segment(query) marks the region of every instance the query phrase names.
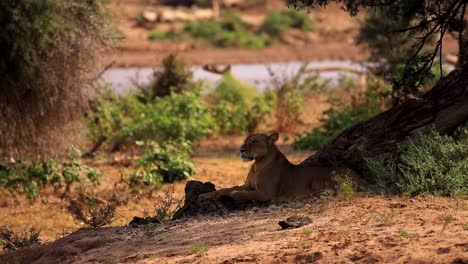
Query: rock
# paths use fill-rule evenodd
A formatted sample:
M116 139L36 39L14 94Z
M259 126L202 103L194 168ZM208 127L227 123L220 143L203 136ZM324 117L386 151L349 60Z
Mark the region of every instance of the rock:
M286 220L282 220L278 222L282 229L296 228L312 223L312 219L307 216L303 216L295 215L290 217L289 216Z
M190 17L188 13L180 9L164 9L159 12L159 18L160 22L170 22L181 21L185 21L190 19Z
M192 181L187 182L184 190L185 192L185 198L183 207L176 211L173 216L173 220L181 218L188 215L192 215L197 214L198 209L199 205L198 198L200 194L211 192L216 190L215 185L210 182L205 182L205 183L198 181Z
M131 227L135 228L139 226L140 225L155 224L159 224L162 222L156 217L148 217L144 218L135 216L133 218L128 225Z
M150 22L157 22L158 18L158 13L154 11L148 10L144 10L142 16L143 17L145 21Z
M203 215L226 215L235 210L245 210L256 206L258 207L262 207L270 204L263 202L244 202L236 201L229 197L223 196L218 199L210 199L199 201L198 198L200 194L211 192L216 190L215 186L210 182L188 181L185 187L185 199L183 207L174 213L173 220L182 218L183 217Z

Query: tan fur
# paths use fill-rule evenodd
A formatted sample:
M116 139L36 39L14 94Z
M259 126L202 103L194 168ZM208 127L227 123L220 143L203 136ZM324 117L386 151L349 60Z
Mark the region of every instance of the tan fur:
M318 167L295 165L290 163L284 155L280 152L275 143L278 139L278 134L274 133L270 135L262 134L257 134L249 135L241 147L241 157L244 161L255 160L251 168L245 181L244 185L220 190L201 195L199 199L217 198L224 196L229 196L236 200L247 201L254 200L259 201L282 200L290 200L301 196L314 195L321 193L327 189L331 189L336 192L339 187L337 183L333 178L336 175L356 178L357 174L350 169L341 167Z

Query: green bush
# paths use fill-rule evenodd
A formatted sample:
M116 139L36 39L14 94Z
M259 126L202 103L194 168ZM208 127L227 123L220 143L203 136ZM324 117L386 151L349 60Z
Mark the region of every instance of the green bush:
M148 40L156 40L165 39L167 38L165 33L164 32L156 31L150 31L148 34Z
M98 96L95 100L97 106L92 111L87 113L85 120L87 128L88 137L94 141L98 141L101 137L105 137L113 144L117 142L122 142L127 138L131 136L133 132L133 117L142 112L142 109L146 107L145 103L138 99L139 93L130 93L125 96L120 97L113 91L109 90L104 94Z
M346 129L357 123L368 119L383 111L389 104L381 98L383 92L389 90L389 86L380 79L370 75L368 78L368 87L365 93L359 93L355 103L350 105L339 102L332 102L332 107L323 112L324 117L320 118L321 128L313 128L311 132L303 134L296 133L293 147L300 149L317 149L331 142L337 136ZM352 91L356 83L346 80L341 84L348 84L341 89Z
M150 40L153 41L165 39L176 39L177 37L177 36L174 32L170 31L168 32L154 31L154 30L149 32L147 37L149 41Z
M134 188L144 186L156 186L163 182L172 182L178 180L182 180L192 176L195 172L194 165L190 159L190 155L192 152L191 142L184 140L174 141L170 140L161 145L154 142L143 143L145 150L144 154L138 161L138 167L135 173L130 176L130 185Z
M214 46L223 48L230 47L243 47L253 49L260 49L271 45L273 42L267 35L261 34L257 34L250 32L237 32L223 31L214 37L211 42Z
M283 14L282 12L278 11L273 11L269 13L265 19L264 23L262 26L262 31L273 37L278 37L282 34L290 27L291 21L289 17L284 15Z
M281 11L274 11L269 14L260 29L256 29L251 25L242 21L241 17L235 13L226 13L220 20L210 19L202 21L190 22L186 22L183 30L178 35L180 39L197 39L216 47L240 47L254 49L258 49L266 47L276 43L281 34L289 28L296 28L307 31L310 31L314 29L308 14L303 11L292 9ZM168 39L174 39L177 35L173 32L166 33L151 31L148 36L149 40Z
M215 20L211 19L209 19L209 20L197 22L187 22L184 28L183 32L194 38L199 39L204 39L209 40L213 39L219 34L223 31L221 24Z
M133 141L140 140L153 140L160 143L170 139L178 139L180 138L195 141L210 133L213 122L208 106L204 101L200 89L199 84L189 84L194 87L188 91L180 93L172 93L168 96L164 97L157 97L153 102L145 103L138 99L138 93L129 94L123 97L113 96L100 98L100 103L94 112L90 113L86 119L90 138L96 140L102 136L106 136L113 144L129 140Z
M88 129L88 136L96 142L105 137L115 147L126 141L152 140L161 143L169 139L184 139L195 141L210 133L213 122L208 104L204 101L202 94L203 83L193 81L192 73L184 63L175 55L171 54L163 60L163 70L154 72L154 78L149 87L130 91L124 96L119 96L110 89L105 89L96 97L94 110L86 114L86 122Z
M313 31L314 29L313 25L307 13L301 10L291 9L279 11L273 11L268 14L261 28L261 31L266 33L271 36L277 38L283 34L287 29L291 28L295 28L306 31Z
M313 31L314 27L312 23L308 13L302 10L298 10L293 8L289 8L289 9L283 11L283 15L289 18L290 22L290 27L300 29L306 31Z
M226 101L219 101L212 107L212 111L213 117L215 121L217 129L217 133L222 134L239 134L247 132L247 123L245 117L246 108L230 102Z
M273 98L266 95L259 94L255 88L234 78L230 73L226 73L216 87L211 96L214 101L212 108L213 117L217 128L217 132L223 134L230 134L252 132L259 126L272 111L272 104Z
M139 115L134 117L134 130L133 135L135 140L146 139L153 139L159 142L171 139L185 139L191 141L196 141L204 136L209 134L213 125L213 120L209 111L209 107L203 99L202 95L200 90L194 90L189 92L184 92L179 94L173 93L169 96L156 99L154 103L147 105L148 107L143 108Z
M188 68L183 61L173 54L171 54L164 58L162 63L164 68L160 71L156 71L153 73L154 79L150 85L149 89L152 93L152 100L156 97L162 97L170 95L171 92L179 93L186 89L191 88L189 83L192 83L192 72Z
M69 191L72 184L77 183L82 183L82 179L86 179L91 183L96 184L100 184L102 176L101 172L93 168L83 165L79 158L79 152L76 151L69 155L69 158L60 165L52 160L43 160L27 162L20 160L10 165L0 165L0 189L7 190L15 194L17 193L25 196L30 202L34 202L40 195L41 190L52 185L57 190L62 187L65 187L65 192Z
M237 79L229 72L224 74L222 79L217 85L213 93L212 94L214 98L217 102L224 101L237 104L237 103L246 104L250 103L257 95L258 97L258 92L256 88Z
M386 158L382 157L370 158L367 161L369 172L377 182L371 188L372 191L379 193L416 195L422 193L427 193L439 195L468 194L468 137L466 133L458 139L432 132L426 135L420 134L414 139L410 139L406 142L399 145L397 154L393 157Z
M231 13L226 15L219 21L212 19L199 22L187 22L183 31L183 33L192 38L203 40L208 43L216 47L243 47L255 49L258 48L263 48L272 44L273 43L269 36L264 34L258 34L254 32L252 26L242 21L238 15Z

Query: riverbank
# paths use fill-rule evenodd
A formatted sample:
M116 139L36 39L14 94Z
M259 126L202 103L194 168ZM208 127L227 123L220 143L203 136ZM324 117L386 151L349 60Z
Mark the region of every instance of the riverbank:
M316 31L305 33L293 30L287 31L278 44L263 49L229 48L214 48L197 41L158 40L152 41L148 39L149 29L138 26L135 20L149 5L144 1L122 0L110 5L119 18L115 25L122 35L122 39L115 48L103 54L103 64L121 68L134 67L153 67L160 66L163 58L172 53L177 53L188 65L221 64L250 64L281 63L299 61L319 61L323 60L344 61L367 61L370 54L365 45L357 45L355 40L359 30L360 22L363 18L363 13L356 17L352 17L339 6L335 4L322 8L312 10L310 14ZM266 10L251 10L240 13L245 20L263 20ZM458 50L458 43L448 36L443 45L444 54L456 54ZM279 4L277 8L286 8Z

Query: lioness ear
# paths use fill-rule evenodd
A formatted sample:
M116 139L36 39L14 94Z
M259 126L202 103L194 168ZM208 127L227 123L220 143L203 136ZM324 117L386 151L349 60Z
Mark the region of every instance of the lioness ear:
M273 140L273 142L276 142L279 138L279 134L276 132L274 132L270 134L269 137L269 138Z

